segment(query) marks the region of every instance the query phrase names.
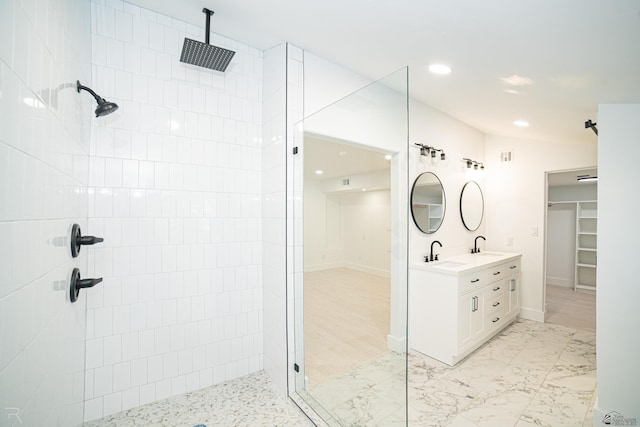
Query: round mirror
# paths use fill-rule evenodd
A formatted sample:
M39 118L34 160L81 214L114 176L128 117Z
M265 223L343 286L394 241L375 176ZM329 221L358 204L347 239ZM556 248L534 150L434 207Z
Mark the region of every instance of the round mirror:
M461 192L460 201L460 213L462 221L466 229L470 231L474 231L478 229L483 219L484 205L482 192L480 186L474 181L470 181L465 184Z
M411 193L411 212L415 225L423 232L429 234L433 233L438 230L442 223L444 217L446 205L446 201L443 187L441 182L437 176L430 172L425 172L418 176L413 185Z

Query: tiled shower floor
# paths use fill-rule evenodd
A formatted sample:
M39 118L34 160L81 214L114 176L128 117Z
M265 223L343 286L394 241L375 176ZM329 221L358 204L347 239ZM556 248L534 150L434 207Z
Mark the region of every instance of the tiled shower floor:
M593 426L591 411L595 401L596 376L595 357L595 333L554 325L523 320L515 323L455 367L450 367L418 353L409 355L409 426L493 427L514 426ZM118 426L191 426L198 424L227 427L244 426L307 426L312 425L290 400L273 391L268 377L263 373L257 373L202 390L140 407L86 424L87 427ZM403 361L388 355L372 363L386 368L384 372L374 370L368 365L317 386L311 391L344 426L404 426L405 413L403 397ZM391 397L378 391L378 384L387 381L395 381L397 387L387 382L386 388L392 387Z

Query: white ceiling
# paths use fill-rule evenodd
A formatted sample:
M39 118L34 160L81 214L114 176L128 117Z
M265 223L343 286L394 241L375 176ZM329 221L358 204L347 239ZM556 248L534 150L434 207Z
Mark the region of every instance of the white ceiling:
M640 0L439 0L335 0L313 1L276 0L129 0L129 1L202 27L204 22L203 6L216 11L212 21L213 31L263 50L287 41L375 80L408 64L410 72L410 95L486 133L542 140L581 142L594 142L597 136L583 125L588 118L596 122L597 104L602 103L640 103ZM453 73L446 77L432 76L426 68L432 62L443 62L453 67ZM501 79L515 75L531 79L532 85L513 86ZM517 119L530 121L530 127L522 129L511 125ZM518 95L504 91L513 89Z
M349 145L305 135L304 154L304 179L321 180L339 177L345 177L382 170L389 169L391 164L385 158L385 153L353 145ZM323 171L321 175L314 173L319 170Z
M586 175L591 176L598 176L597 167L592 169L575 170L563 172L550 173L548 176L548 187L567 186L571 186L578 185L577 177ZM581 185L595 185L595 182L585 182Z

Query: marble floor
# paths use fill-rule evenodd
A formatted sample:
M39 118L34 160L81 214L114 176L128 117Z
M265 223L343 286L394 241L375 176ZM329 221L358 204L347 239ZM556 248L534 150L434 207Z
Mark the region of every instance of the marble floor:
M414 351L408 358L408 426L492 427L523 426L593 426L591 411L596 399L595 332L520 319L453 368ZM172 426L194 426L198 424L227 427L244 426L308 426L313 425L290 400L274 391L265 372L258 372L223 384L139 407L92 422L85 423L85 427ZM405 363L403 355L390 353L378 359L314 387L308 397L318 401L335 417L326 424L348 426L404 426L406 421Z
M514 323L485 345L454 367L449 366L416 352L410 353L408 363L408 426L445 426L462 427L485 426L593 426L591 411L595 401L596 376L595 363L595 333L556 325L522 320ZM389 354L380 359L311 389L310 395L334 416L328 425L361 426L403 426L406 419L404 389L404 358L400 355Z

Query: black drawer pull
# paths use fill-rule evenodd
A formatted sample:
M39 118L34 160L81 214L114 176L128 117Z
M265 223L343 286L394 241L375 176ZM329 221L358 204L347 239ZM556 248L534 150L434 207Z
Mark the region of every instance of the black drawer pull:
M479 279L475 279L470 281L471 283L475 283L479 281L481 279L477 278Z
M491 322L495 323L499 321L501 319L498 317L496 318Z
M501 289L500 288L499 286L495 288L493 288L493 291L497 291Z
M496 272L494 272L493 275L495 276L500 274L500 271Z
M495 302L493 305L493 307L496 307L500 305L500 302Z
M515 265L509 267L510 269L514 269L518 267Z

